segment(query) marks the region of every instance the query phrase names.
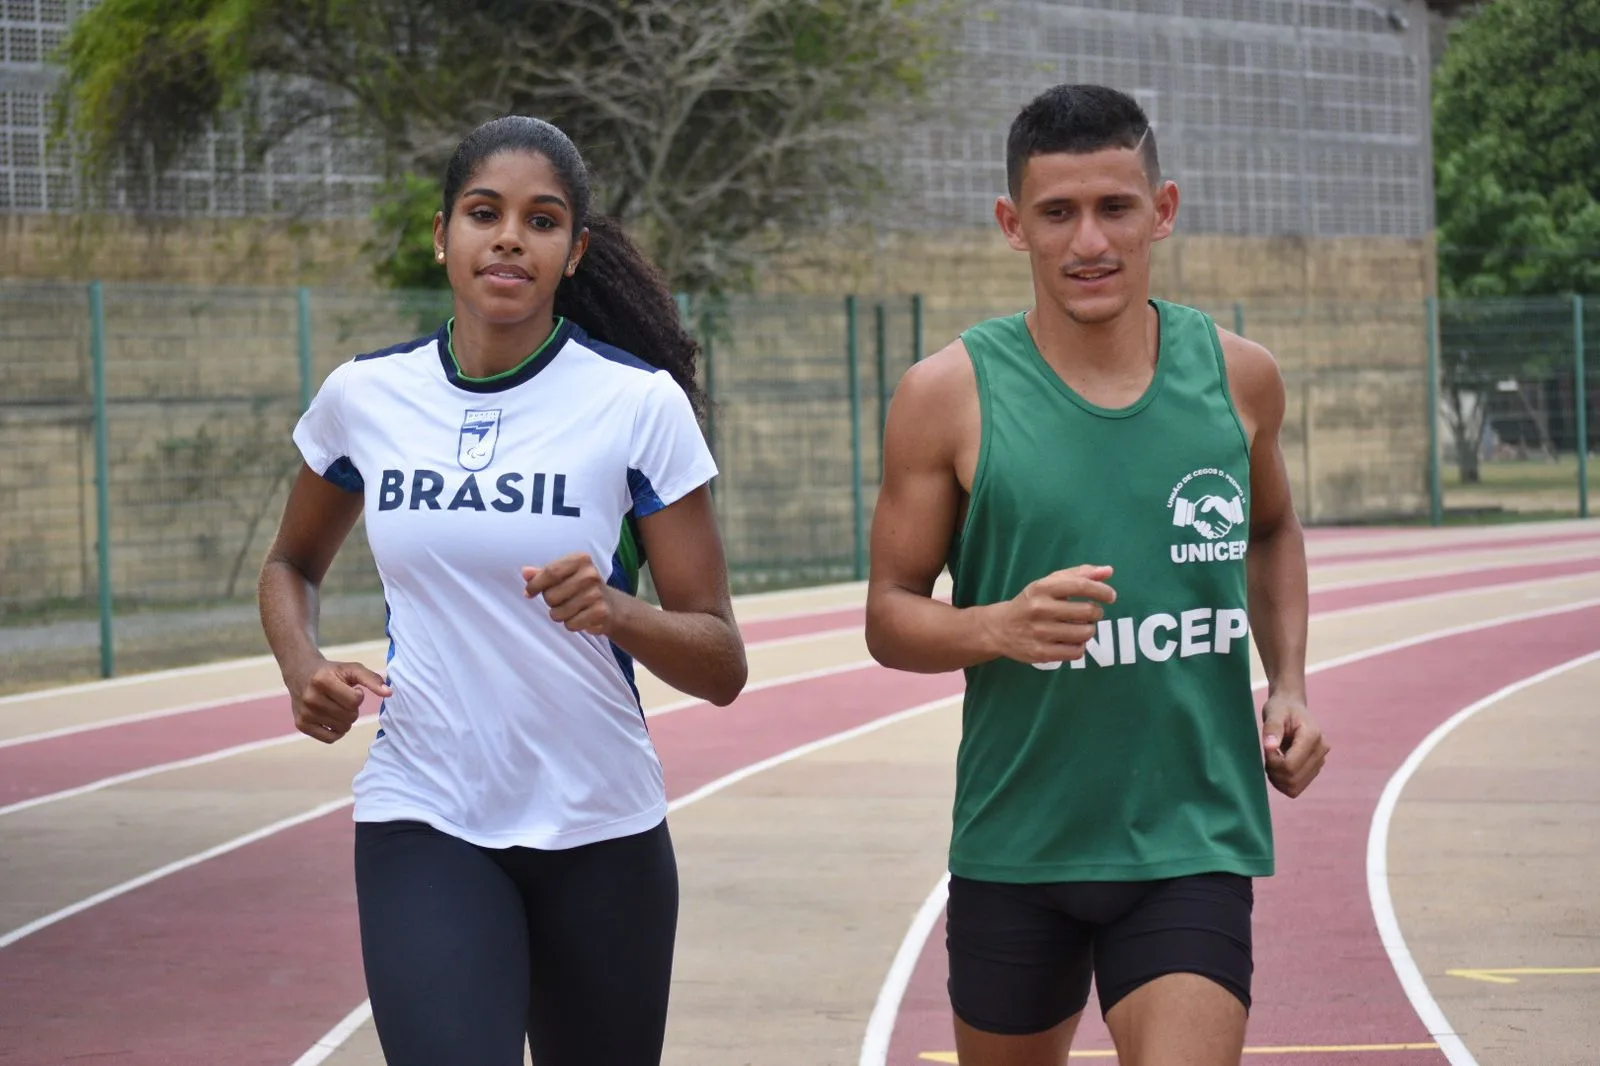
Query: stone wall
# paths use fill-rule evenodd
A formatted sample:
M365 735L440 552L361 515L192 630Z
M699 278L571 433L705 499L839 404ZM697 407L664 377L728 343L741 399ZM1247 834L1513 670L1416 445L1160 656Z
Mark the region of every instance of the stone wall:
M126 222L98 228L80 220L0 218L0 324L0 446L11 459L0 468L0 613L94 596L95 519L86 286L59 283L105 279L115 585L127 601L199 602L248 594L296 459L286 437L299 406L297 301L290 283L329 283L313 292L314 384L341 360L424 332L441 314L372 289L360 252L367 235L353 224L275 233L271 228L203 222L147 230ZM911 359L910 293L924 295L926 348L942 346L973 320L1022 309L1031 302L1026 257L1008 249L996 231L928 237L891 236L797 246L768 274L767 293L734 301L710 345L716 403L710 425L724 473L717 487L731 559L745 584L850 575L855 553L856 515L844 291L859 292L857 403L863 512L869 514L879 471L878 440L883 404ZM1290 391L1282 446L1301 513L1313 522L1360 519L1425 510L1425 297L1431 291L1432 251L1423 241L1307 240L1179 236L1159 247L1153 284L1158 295L1200 306L1231 327L1238 302L1245 332L1274 350ZM347 588L372 584L360 542L339 568ZM881 377L876 346L881 303L885 346Z

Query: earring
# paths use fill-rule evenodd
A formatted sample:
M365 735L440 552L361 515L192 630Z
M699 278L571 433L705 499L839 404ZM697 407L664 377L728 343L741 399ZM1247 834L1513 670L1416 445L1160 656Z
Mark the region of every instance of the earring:
M445 253L442 249L436 252L436 260L441 264L445 262Z

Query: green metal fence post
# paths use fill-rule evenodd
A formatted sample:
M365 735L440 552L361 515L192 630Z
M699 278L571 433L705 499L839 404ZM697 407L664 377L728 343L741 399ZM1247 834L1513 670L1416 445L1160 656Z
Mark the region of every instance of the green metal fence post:
M298 289L298 344L300 399L302 412L310 407L313 396L313 350L311 296L309 288L303 286Z
M1442 525L1443 507L1439 447L1438 418L1440 357L1439 344L1438 297L1431 296L1426 298L1427 322L1427 388L1428 472L1430 503L1430 523L1434 526Z
M878 479L881 484L883 474L883 442L886 435L887 410L889 403L887 322L887 306L880 300L875 306L875 357L877 382L878 424L877 448L878 452Z
M1233 332L1241 337L1245 336L1245 329L1244 310L1242 302L1236 301L1233 305Z
M101 676L107 678L114 676L115 666L111 562L110 544L111 538L109 479L109 424L107 408L106 364L106 334L102 282L96 281L89 286L91 321L91 353L96 483L98 584Z
M856 581L866 578L866 538L863 475L863 461L860 425L862 400L860 386L859 361L858 299L853 293L845 298L849 384L850 429L852 464L852 519L854 548L853 571Z
M1588 496L1588 443L1584 303L1582 295L1573 294L1573 317L1575 368L1575 412L1578 479L1579 516L1586 519L1589 515Z
M719 458L717 414L717 398L713 330L709 312L702 317L701 341L702 357L704 362L706 401L706 431L707 445L714 459ZM714 499L718 494L721 478L715 478L711 484L711 493Z
M925 354L924 323L924 303L922 295L918 293L911 296L912 359L913 364L921 361Z

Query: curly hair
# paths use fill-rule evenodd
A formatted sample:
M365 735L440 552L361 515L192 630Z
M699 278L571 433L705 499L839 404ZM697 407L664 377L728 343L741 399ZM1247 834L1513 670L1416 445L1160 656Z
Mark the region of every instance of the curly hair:
M587 227L590 244L573 276L562 280L555 293L554 313L575 323L596 340L621 349L670 374L689 397L697 413L704 414L705 398L695 376L699 345L682 324L677 304L660 271L646 258L615 219L591 213L592 192L589 171L576 146L559 127L531 116L507 116L482 124L459 144L447 165L443 188L443 212L447 222L462 191L487 159L505 152L528 152L548 159L572 202L573 242Z

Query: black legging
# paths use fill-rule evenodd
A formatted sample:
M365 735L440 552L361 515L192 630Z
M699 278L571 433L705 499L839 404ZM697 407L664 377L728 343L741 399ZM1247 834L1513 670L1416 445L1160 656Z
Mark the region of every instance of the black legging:
M537 1066L658 1066L662 1052L678 905L677 871L666 822L642 834L564 850L490 849L471 844L414 821L356 825L355 867L365 971L378 1034L388 1066L522 1066L525 1035Z

